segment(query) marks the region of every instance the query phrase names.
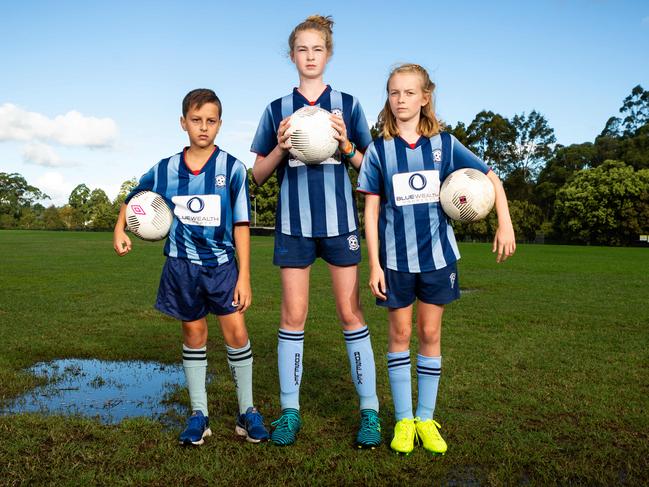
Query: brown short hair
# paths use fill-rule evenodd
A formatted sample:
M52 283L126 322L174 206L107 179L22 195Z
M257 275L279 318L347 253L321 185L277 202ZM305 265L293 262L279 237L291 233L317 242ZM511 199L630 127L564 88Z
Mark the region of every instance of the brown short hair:
M222 115L222 106L220 100L213 90L209 89L194 89L185 96L182 103L182 111L183 117L186 117L190 108L195 108L200 109L205 103L212 103L216 104L219 112L219 120Z

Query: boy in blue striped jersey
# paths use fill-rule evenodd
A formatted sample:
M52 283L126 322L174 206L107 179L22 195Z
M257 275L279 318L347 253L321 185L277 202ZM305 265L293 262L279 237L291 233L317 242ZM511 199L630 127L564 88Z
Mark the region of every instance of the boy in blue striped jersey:
M189 92L183 100L181 126L188 134L190 145L176 155L163 159L142 176L138 185L127 197L126 202L137 192L147 190L161 194L175 216L163 251L167 258L161 276L156 306L162 312L181 321L183 334L183 364L193 413L179 439L181 444L201 445L210 433L206 387L207 356L206 347L208 330L206 317L210 312L217 315L226 345L228 363L236 386L239 411L234 432L252 442L267 440L269 436L261 416L253 404L252 385L253 357L243 315L251 302L249 232L250 210L246 167L240 161L213 144L221 125L222 103L211 89L199 89ZM125 204L121 208L114 232L114 249L121 257L131 251L131 242L125 231Z
M434 85L421 65L405 64L393 70L387 82L388 99L379 117L382 135L369 146L365 154L358 183L358 190L366 194L365 227L370 265L370 286L378 305L387 307L389 321L388 370L395 411L396 423L391 448L400 453L410 454L418 437L425 449L436 454L445 454L447 446L438 429L441 425L433 419L441 370L441 323L444 306L460 297L456 263L460 256L451 226L439 203L439 184L452 172L461 168L473 168L486 173L495 187L498 224L493 247L500 263L515 252L515 239L505 194L498 178L484 163L449 134L442 132L434 113L432 100ZM418 298L417 327L420 348L417 357L418 396L416 413L412 412L409 341L410 343L413 304Z
M305 324L308 310L310 269L317 256L328 263L338 315L346 345L352 377L360 402L360 425L355 443L358 448L375 448L381 442L375 379L375 366L369 330L365 323L360 304L358 287L358 264L361 258L357 213L348 171L349 165L357 170L362 160L361 152L371 141L369 129L360 104L355 97L333 89L323 81L324 70L333 52L332 31L333 20L315 14L295 27L289 38L289 52L298 72L300 84L292 93L270 103L263 114L251 148L257 155L252 174L256 183L261 185L276 171L280 189L276 220L274 264L280 267L282 286L282 306L278 340L278 361L282 415L273 425L272 442L277 445L289 445L295 442L301 424L299 393L301 380ZM332 125L336 131L340 149L331 158L315 165L306 165L289 156L288 117L301 107L315 105L332 112Z

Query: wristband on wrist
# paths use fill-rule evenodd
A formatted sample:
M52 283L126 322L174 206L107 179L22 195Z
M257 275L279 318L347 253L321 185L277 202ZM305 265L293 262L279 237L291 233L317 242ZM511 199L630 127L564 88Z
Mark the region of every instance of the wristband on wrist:
M350 159L355 155L356 151L356 147L354 143L350 141L349 144L351 147L352 148L348 151L342 153L343 157Z

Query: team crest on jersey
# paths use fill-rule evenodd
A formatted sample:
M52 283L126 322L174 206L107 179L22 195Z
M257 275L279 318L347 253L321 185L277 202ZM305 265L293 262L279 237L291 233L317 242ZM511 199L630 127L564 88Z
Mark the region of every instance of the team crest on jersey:
M432 153L434 162L441 162L442 160L442 153L441 149L434 149Z
M342 117L342 110L338 109L333 109L331 113L334 115Z
M360 247L358 239L356 235L351 235L347 238L349 246L349 249L353 251L357 251Z
M453 290L456 279L456 273L452 273L449 276L450 286Z
M221 175L217 175L215 179L215 183L217 187L224 187L226 183L226 179L225 175L219 174Z

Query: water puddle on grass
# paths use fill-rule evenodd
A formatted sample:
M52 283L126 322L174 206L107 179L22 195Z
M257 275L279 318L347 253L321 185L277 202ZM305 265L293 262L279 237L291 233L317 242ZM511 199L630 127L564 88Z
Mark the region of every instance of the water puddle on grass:
M188 414L184 407L169 400L170 394L180 385L184 385L185 381L182 367L154 362L128 361L105 361L90 359L63 359L50 362L37 363L27 370L32 373L47 380L47 384L38 387L13 401L4 409L4 413L37 412L55 414L93 416L105 423L114 424L126 418L142 416L152 417L168 424L176 422L176 417Z

